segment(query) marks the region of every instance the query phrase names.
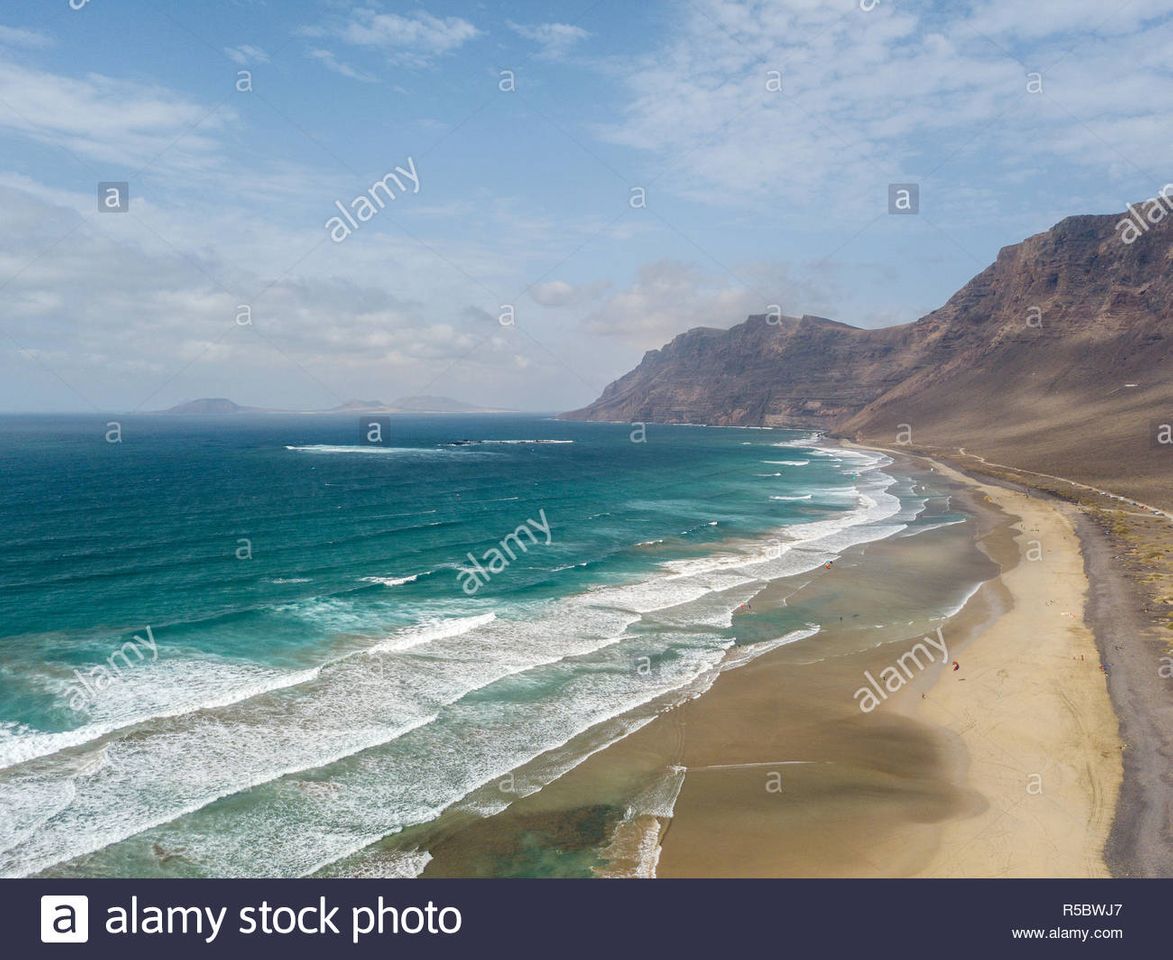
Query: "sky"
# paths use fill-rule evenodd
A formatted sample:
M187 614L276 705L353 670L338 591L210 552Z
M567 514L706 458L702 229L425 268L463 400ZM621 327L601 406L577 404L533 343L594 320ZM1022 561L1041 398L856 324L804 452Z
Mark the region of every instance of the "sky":
M752 313L816 314L866 328L912 321L939 306L1006 247L1073 214L1119 212L1173 180L1169 111L1173 0L695 0L393 3L376 0L46 0L0 6L0 411L149 411L203 396L280 409L324 409L348 400L436 394L490 407L551 411L578 408L671 337L696 326L730 327ZM918 213L889 213L891 184L916 184Z

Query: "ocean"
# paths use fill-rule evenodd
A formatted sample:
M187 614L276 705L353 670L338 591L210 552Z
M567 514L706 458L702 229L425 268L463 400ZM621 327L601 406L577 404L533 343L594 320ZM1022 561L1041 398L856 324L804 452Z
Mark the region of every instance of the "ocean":
M832 565L851 546L965 521L921 486L888 470L887 456L837 447L803 431L562 422L529 415L390 417L265 415L212 419L120 417L122 442L107 443L107 417L4 416L0 426L0 875L283 876L360 871L364 849L461 806L473 816L489 815L571 769L587 755L710 685L718 672L785 644L818 647L820 623L799 606L781 609L749 630L733 630L764 584ZM425 853L402 859L393 872L416 873L427 862ZM486 792L524 766L526 781ZM368 444L370 419L380 419L380 443Z

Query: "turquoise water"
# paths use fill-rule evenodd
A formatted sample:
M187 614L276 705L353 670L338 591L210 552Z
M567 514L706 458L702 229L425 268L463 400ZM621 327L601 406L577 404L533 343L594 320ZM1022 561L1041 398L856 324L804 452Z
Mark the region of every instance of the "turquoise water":
M636 443L629 425L567 423L529 416L395 417L383 421L383 444L369 445L359 417L271 416L213 421L126 417L120 443L106 443L102 417L0 417L0 874L65 871L91 874L298 875L321 869L406 826L427 822L478 787L541 755L556 755L577 736L639 707L697 690L729 654L732 614L769 579L815 568L855 543L914 531L924 501L883 471L885 458L837 450L799 432L654 426ZM814 643L818 624L805 624L790 640Z

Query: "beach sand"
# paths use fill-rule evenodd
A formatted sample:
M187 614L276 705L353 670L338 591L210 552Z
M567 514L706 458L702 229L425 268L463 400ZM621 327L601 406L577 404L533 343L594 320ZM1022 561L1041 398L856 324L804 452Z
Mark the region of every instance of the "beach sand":
M1082 619L1088 590L1078 541L1069 519L1055 503L976 481L935 463L934 470L973 490L984 550L1002 568L943 629L959 668L928 673L914 692L904 688L861 722L860 739L882 751L872 783L838 763L813 769L780 767L784 793L772 800L754 775L767 768L690 769L663 845L659 876L735 875L981 877L1106 876L1104 849L1121 780L1121 746L1094 638ZM775 681L773 666L765 657L757 668L723 676L695 710L718 723L724 698L751 710L757 685ZM936 744L936 754L919 773L901 754L909 742ZM785 791L801 806L817 803L822 808L816 816L783 808ZM752 751L758 763L770 761L768 749Z
M805 615L823 626L816 638L776 648L720 675L707 692L659 716L491 817L455 810L425 831L394 838L390 847L427 849L432 856L424 876L569 875L692 877L891 877L1106 876L1104 850L1121 781L1121 746L1094 637L1083 621L1088 589L1078 538L1061 504L958 474L944 465L899 455L898 471L947 491L972 519L964 523L850 548L832 569L770 583L753 601L753 614L734 620L739 642L750 645L803 625L785 618ZM860 710L861 688L938 627L948 650L869 713ZM928 616L943 605L961 608L949 616Z
M999 578L1013 605L960 653L962 669L946 672L928 692L918 715L957 734L970 759L966 779L988 804L981 814L943 822L938 847L919 875L941 877L1089 877L1108 875L1104 851L1122 778L1121 744L1095 639L1083 616L1089 591L1079 540L1068 513L1055 502L990 484L977 484L981 493L1017 520L1014 525L1018 559ZM950 467L937 468L960 478Z

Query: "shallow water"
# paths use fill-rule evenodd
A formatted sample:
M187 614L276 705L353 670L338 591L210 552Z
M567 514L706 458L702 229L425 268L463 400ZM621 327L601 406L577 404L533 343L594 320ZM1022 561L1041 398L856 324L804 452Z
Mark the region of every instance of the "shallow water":
M577 765L585 754L710 683L733 646L765 649L787 634L796 653L806 647L823 612L783 610L748 621L737 611L768 582L813 572L857 544L915 531L926 511L936 522L962 520L883 471L885 457L829 450L796 432L654 427L636 444L624 425L566 423L529 417L391 418L387 446L364 448L359 418L270 417L208 422L149 417L124 421L122 445L104 443L105 424L83 418L0 418L0 517L5 533L0 560L0 872L106 875L299 875L344 864L360 873L365 852L384 837L420 831L463 802L477 817L499 809ZM595 855L546 861L538 830L530 853L501 872L556 872L551 862L590 870ZM524 766L529 780L502 792L497 782ZM487 572L472 595L463 588L478 561ZM404 855L395 870L419 869L427 858ZM509 563L496 571L488 558L496 548ZM138 644L149 624L156 650Z

